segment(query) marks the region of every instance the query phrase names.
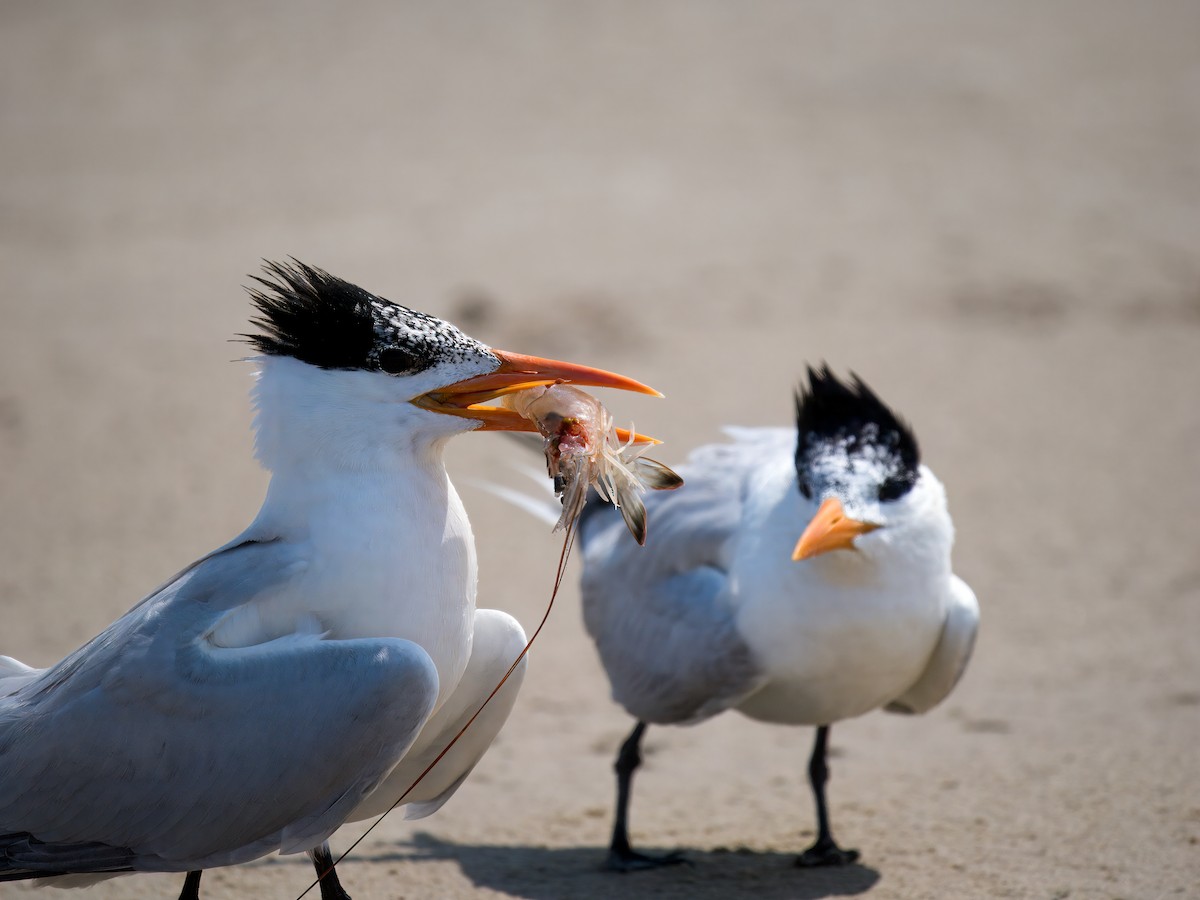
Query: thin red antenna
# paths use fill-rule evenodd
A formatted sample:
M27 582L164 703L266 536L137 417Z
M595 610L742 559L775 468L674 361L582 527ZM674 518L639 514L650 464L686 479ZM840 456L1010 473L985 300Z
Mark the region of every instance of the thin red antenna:
M404 800L460 739L500 690L524 658L539 635L547 621L560 588L575 537L575 521L568 525L551 595L545 612L535 631L499 682L467 722L396 801L360 836L317 877L295 900L301 900L328 875Z

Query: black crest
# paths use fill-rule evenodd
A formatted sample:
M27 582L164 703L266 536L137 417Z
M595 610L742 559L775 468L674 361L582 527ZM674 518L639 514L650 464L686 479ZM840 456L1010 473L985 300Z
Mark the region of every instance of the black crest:
M841 381L825 363L818 371L808 367L808 386L796 393L798 440L796 455L798 469L811 468L815 454L827 452L831 445L841 448L848 454L865 454L869 452L887 461L887 476L880 489L879 500L896 499L908 491L916 481L920 458L918 445L914 433L857 375L851 374L849 383ZM810 495L811 487L806 491L806 480L801 477L801 490Z
M262 354L293 357L303 362L326 369L354 369L371 368L370 361L377 340L372 303L386 302L362 289L315 267L293 260L293 264L266 262L263 269L270 278L251 277L263 287L251 287L249 292L259 315L250 321L261 330L260 334L242 336Z
M265 262L264 269L269 278L254 278L262 287L250 288L251 297L260 315L251 320L262 333L242 336L262 354L290 357L324 369L359 369L403 376L420 372L438 363L485 359L497 362L488 348L447 322L387 300L321 270L292 259L292 264Z

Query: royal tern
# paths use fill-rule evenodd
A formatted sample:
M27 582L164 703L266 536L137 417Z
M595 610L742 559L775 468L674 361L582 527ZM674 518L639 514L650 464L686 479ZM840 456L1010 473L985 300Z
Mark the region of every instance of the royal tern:
M258 332L245 337L257 351L256 455L272 475L262 509L243 534L184 569L84 646L43 671L0 656L0 881L50 877L76 884L133 871L187 871L183 896L196 898L202 869L239 863L273 852L309 851L320 874L333 865L326 840L341 824L388 810L489 695L526 644L522 626L504 612L476 608L477 567L472 530L442 461L447 439L470 430L533 430L529 422L486 401L511 389L558 382L657 393L631 379L592 368L490 349L448 323L380 298L317 268L271 263L253 294ZM512 707L524 670L522 666L456 745L405 800L407 817L428 816L455 791L492 741ZM344 897L334 878L322 880L323 897Z
M817 811L818 838L797 860L803 866L853 863L859 853L838 847L830 830L825 794L827 742L831 724L879 708L908 713L925 712L949 695L970 657L978 621L978 605L970 588L951 571L952 525L942 484L920 461L914 433L858 378L842 382L827 368L808 372L808 386L797 396L797 429L731 429L732 443L700 447L678 471L686 483L677 492L647 494L648 541L642 549L629 540L621 520L610 508L591 503L581 516L583 618L611 682L613 698L638 720L617 757L618 795L608 863L621 870L677 862L680 854L652 858L630 847L627 823L632 776L640 761L640 743L648 724L689 724L732 708L763 722L818 726L808 771Z

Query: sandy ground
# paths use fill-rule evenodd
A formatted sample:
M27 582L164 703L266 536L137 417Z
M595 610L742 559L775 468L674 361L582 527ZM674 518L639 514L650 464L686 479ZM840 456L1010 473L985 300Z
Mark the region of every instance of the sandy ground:
M839 838L863 850L862 864L838 871L800 872L790 864L813 830L804 766L812 732L758 725L732 714L693 729L651 729L632 818L644 847L690 849L693 867L623 877L600 872L612 801L611 758L630 721L614 705L581 625L574 585L560 598L509 726L458 796L433 819L387 819L340 868L354 897L909 897L1200 898L1200 458L1200 5L1188 2L945 3L770 3L167 4L6 2L0 10L0 651L44 666L85 641L171 572L239 531L255 512L267 479L251 458L249 371L231 337L247 328L243 285L262 257L296 255L406 304L453 319L494 346L602 365L651 381L670 399L611 398L615 412L667 441L662 457L676 461L727 423L787 423L792 385L808 361L857 370L916 425L927 460L947 484L959 533L955 563L985 607L981 642L964 683L944 705L919 720L874 714L834 728L833 816ZM470 478L509 479L520 450L491 435L460 438L450 460L475 524L481 559L480 604L511 610L532 628L544 607L559 545L544 527L469 484ZM309 881L307 860L288 856L206 875L205 898L296 897ZM179 875L113 880L77 897L174 897Z

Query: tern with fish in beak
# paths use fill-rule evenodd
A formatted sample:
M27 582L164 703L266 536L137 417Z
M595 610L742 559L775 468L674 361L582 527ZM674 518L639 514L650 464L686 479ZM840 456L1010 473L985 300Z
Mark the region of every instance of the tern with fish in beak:
M182 897L197 898L202 869L241 863L277 851L311 853L326 900L342 897L326 840L342 824L389 810L482 704L526 646L519 622L501 611L476 608L477 565L472 530L442 460L447 440L470 430L535 430L530 421L489 401L508 392L561 383L657 394L632 379L584 366L493 350L444 321L388 301L312 266L270 263L253 294L258 332L246 338L257 353L256 454L272 476L261 511L241 535L180 571L92 640L55 665L39 670L0 656L0 881L47 878L74 885L129 872L187 872ZM523 662L478 719L404 802L408 818L431 814L459 787L508 717L524 671Z

